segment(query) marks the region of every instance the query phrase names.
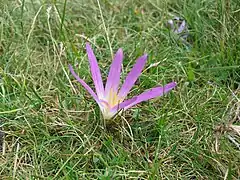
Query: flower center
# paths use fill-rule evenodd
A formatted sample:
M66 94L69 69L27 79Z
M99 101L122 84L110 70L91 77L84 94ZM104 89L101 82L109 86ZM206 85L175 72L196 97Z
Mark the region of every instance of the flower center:
M111 88L108 95L107 96L107 101L109 105L111 108L115 106L123 101L123 99L120 99L117 94L117 92L112 89L114 88Z
M123 102L124 98L119 98L119 96L118 96L116 91L113 90L113 88L111 88L108 93L109 94L106 94L104 99L100 99L101 102L103 106L102 112L103 111L105 112L103 113L110 112L112 108L113 108L119 104Z

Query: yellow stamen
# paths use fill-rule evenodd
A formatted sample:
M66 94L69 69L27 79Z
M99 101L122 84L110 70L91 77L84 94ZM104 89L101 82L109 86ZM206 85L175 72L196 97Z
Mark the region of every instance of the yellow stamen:
M117 95L117 92L115 91L111 88L108 96L108 102L111 107L113 107L118 104L122 102L123 100L124 99L120 99Z

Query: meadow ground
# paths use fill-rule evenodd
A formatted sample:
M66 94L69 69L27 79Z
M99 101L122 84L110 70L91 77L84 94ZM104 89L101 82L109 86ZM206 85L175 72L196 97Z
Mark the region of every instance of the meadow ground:
M148 179L240 179L240 155L239 138L236 133L239 123L240 83L240 0L211 0L207 1L177 0L122 0L109 1L59 0L0 0L0 126L5 135L1 140L0 171L0 179ZM104 79L106 79L113 53L122 46L125 55L123 77L127 74L137 58L145 52L149 55L145 70L132 90L130 96L138 94L149 88L167 83L174 80L178 83L177 88L162 97L142 103L130 109L120 116L104 125L102 116L95 102L69 72L68 63L73 64L80 77L93 87L84 46L87 41L91 43L100 65ZM174 16L184 17L188 25L189 34L187 44L182 42L180 36L172 32L165 23Z

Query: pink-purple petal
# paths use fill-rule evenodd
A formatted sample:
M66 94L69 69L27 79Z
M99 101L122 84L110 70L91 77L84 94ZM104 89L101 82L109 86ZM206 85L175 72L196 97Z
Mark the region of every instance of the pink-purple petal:
M110 69L106 84L105 89L105 95L107 95L110 91L111 88L113 92L117 92L118 90L120 80L121 66L123 59L123 52L121 48L120 48L115 55L114 59L110 67Z
M141 94L137 96L133 97L134 98L138 98L132 103L125 107L125 110L135 105L144 101L146 101L150 99L152 99L156 97L161 96L173 89L177 84L175 83L177 82L172 82L162 87L159 86L159 87L152 88Z
M122 98L125 98L133 86L140 75L145 65L147 59L147 55L146 54L138 58L136 63L132 69L128 74L119 92L118 96Z
M175 30L175 33L182 33L186 27L186 23L184 19L181 24L178 28L179 29Z
M89 43L86 43L86 50L87 52L90 65L91 72L93 81L95 86L96 92L99 98L103 98L104 94L104 90L101 74L97 61L97 60L91 47Z
M84 80L83 80L77 75L73 69L74 68L70 65L69 64L69 69L71 73L80 84L86 89L98 104L99 104L99 100L97 96L91 88L86 84Z

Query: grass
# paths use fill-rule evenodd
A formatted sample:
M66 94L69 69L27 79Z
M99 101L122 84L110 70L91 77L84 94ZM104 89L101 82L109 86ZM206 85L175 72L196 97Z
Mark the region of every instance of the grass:
M240 30L239 26L240 14L238 0L198 1L184 0L170 1L145 0L137 1L89 1L73 0L69 1L16 0L12 1L0 1L0 77L0 113L1 127L5 134L0 160L0 179L149 179L238 179L240 175L240 156L238 147L227 138L229 134L239 142L239 137L233 135L233 131L227 128L229 124L239 125L237 121L239 111L240 55ZM100 65L104 77L106 79L113 53L122 46L125 55L123 76L125 76L134 63L136 58L146 52L149 56L147 67L155 63L160 63L144 72L130 94L135 95L148 88L174 80L178 82L177 88L163 97L139 104L105 126L100 112L96 104L89 95L74 79L69 73L68 64L78 65L78 73L88 84L93 85L90 75L85 49L86 40L91 42ZM187 20L190 33L189 41L192 47L188 48L172 35L166 24L167 20L171 19L171 13L183 17Z

